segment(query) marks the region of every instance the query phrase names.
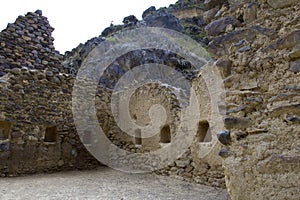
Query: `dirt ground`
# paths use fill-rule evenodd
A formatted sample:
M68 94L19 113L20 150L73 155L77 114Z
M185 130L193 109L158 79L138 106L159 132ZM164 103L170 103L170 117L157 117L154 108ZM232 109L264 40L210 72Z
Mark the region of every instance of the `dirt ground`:
M228 193L224 190L187 182L171 177L159 176L152 174L127 174L104 167L89 171L78 171L62 172L50 174L41 174L23 177L5 178L0 178L0 200L22 200L45 199L49 200L80 199L121 200L203 200L225 200Z

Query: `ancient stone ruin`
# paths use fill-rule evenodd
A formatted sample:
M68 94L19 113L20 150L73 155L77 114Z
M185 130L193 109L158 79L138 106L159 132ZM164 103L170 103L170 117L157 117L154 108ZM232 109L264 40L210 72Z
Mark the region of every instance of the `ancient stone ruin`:
M187 35L196 41L208 51L213 60L208 68L217 71L221 78L224 89L224 102L217 104L222 116L222 131L217 128L216 119L212 118L212 104L211 91L201 69L195 70L195 66L182 56L170 51L155 49L143 49L132 51L117 58L104 72L100 79L95 96L96 115L103 131L114 145L131 153L145 153L166 147L174 142L176 130L180 129L180 109L179 100L170 86L151 83L138 88L130 98L129 109L130 118L140 126L147 126L152 121L149 111L154 103L164 107L166 111L166 119L155 136L145 139L141 137L141 130L136 128L134 136L129 135L119 127L114 117L111 104L114 88L121 77L136 66L154 63L167 65L181 73L190 81L200 107L200 117L192 120L196 135L187 151L163 169L155 170L157 174L176 176L199 183L217 187L226 187L231 199L299 199L300 187L300 102L299 89L300 73L300 0L219 0L180 0L167 8L150 7L143 14L143 20L139 21L133 16L124 17L124 24L107 27L99 37L95 37L62 55L53 46L52 28L40 9L19 17L0 32L0 176L15 176L26 174L74 169L91 169L103 164L92 156L88 145L93 143L93 132L82 130L76 130L72 108L72 95L78 71L92 51L105 41L113 40L114 35L125 31L143 27L160 27L170 29ZM145 158L144 163L154 168L162 161ZM114 161L123 166L128 161L116 156ZM77 131L82 131L84 135L79 135ZM89 104L82 103L83 108Z

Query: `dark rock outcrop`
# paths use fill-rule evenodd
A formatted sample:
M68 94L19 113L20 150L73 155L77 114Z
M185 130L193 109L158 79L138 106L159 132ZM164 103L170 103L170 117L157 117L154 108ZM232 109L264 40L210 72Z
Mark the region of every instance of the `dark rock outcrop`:
M181 32L183 29L178 19L173 15L167 12L166 9L161 9L154 11L153 8L142 15L144 16L143 19L145 22L147 26L154 27L160 27L170 29Z

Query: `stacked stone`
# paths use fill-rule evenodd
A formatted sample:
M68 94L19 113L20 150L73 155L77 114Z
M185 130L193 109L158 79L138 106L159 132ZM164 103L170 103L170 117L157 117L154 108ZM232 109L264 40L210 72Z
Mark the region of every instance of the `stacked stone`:
M35 12L30 12L23 16L19 16L15 22L16 23L8 24L7 28L3 30L0 34L0 77L6 74L7 69L20 68L25 67L31 69L60 68L61 65L62 55L60 55L58 51L56 51L53 45L54 38L51 35L54 29L50 26L48 21L46 17L42 16L42 11L38 10Z
M11 125L8 138L0 138L0 177L5 176L12 176L20 174L62 170L67 169L81 168L86 169L100 165L86 150L78 137L73 120L71 101L73 84L75 80L72 76L66 74L50 75L49 71L32 69L21 69L15 68L9 71L7 76L0 77L0 122L3 130L3 123L10 123ZM53 134L52 141L46 141L46 130L50 127L55 127L57 133Z
M300 8L300 1L290 1L270 0L266 1L234 0L229 2L229 6L224 6L211 18L207 16L215 10L208 11L205 19L210 22L205 28L206 32L210 39L208 49L217 60L215 64L224 80L224 84L227 94L225 99L226 105L226 115L224 119L225 130L220 132L217 136L219 140L224 146L218 154L224 158L223 163L225 171L226 183L231 199L299 199L300 150L299 145L300 121L299 110L300 100L299 96L300 48L299 14Z

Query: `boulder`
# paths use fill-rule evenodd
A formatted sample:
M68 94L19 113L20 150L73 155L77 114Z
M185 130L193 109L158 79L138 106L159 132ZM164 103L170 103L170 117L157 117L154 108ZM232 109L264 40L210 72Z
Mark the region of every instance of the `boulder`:
M151 14L156 11L156 8L153 6L150 7L143 12L142 17L143 19L149 15L150 14Z
M131 16L125 17L123 20L123 24L124 22L125 27L133 26L137 24L138 20L134 15L129 15Z
M144 12L144 18L143 18L147 26L154 27L160 27L170 29L181 32L183 29L183 28L180 23L178 18L176 18L173 14L167 13L165 9L161 9L154 12L155 11L148 11L146 15Z
M207 25L205 29L207 34L211 36L216 36L220 34L225 32L228 25L231 25L235 27L238 26L242 25L241 24L238 20L231 16L227 17L224 17L218 20L214 21Z

